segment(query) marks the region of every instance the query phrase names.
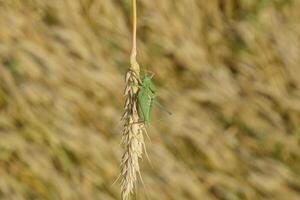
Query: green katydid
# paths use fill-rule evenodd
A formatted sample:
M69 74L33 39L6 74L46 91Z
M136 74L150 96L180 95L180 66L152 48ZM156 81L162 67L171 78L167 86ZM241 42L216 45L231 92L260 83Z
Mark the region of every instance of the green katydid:
M152 111L153 105L154 104L158 105L161 108L163 108L163 106L159 104L156 100L155 87L153 83L152 82L153 74L150 76L145 75L145 76L141 82L139 87L138 98L138 109L139 115L143 120L146 126L147 125L148 126L150 124ZM170 112L164 109L168 114L172 114Z

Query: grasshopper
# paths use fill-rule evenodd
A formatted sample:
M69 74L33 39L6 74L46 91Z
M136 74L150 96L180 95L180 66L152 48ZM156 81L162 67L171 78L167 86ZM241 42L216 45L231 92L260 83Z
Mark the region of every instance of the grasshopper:
M151 120L151 116L153 105L153 103L156 97L155 92L155 88L153 82L152 84L152 80L153 74L152 76L148 76L146 75L143 79L139 88L138 97L138 108L139 116L144 119L143 120L145 124L145 125L149 125Z
M152 84L152 79L154 75L153 73L151 76L145 75L145 76L141 82L139 87L138 98L138 111L139 115L143 120L143 121L147 127L150 124L152 111L153 105L154 103L160 107L160 108L164 108L156 101L155 87L153 83ZM170 112L164 109L168 114L172 114Z

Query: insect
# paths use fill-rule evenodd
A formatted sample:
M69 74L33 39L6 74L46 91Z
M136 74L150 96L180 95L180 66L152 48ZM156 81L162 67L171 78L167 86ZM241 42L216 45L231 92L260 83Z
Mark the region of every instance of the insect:
M138 109L139 115L143 120L143 121L147 127L150 124L152 111L153 107L154 104L160 106L158 107L163 108L156 100L155 87L153 83L152 84L153 73L151 76L145 75L145 76L141 82L139 87L138 100ZM164 109L168 114L172 114L170 112Z
M150 76L146 75L145 76L143 79L139 88L138 99L138 108L139 116L144 119L143 120L145 124L145 125L149 125L151 120L151 115L154 101L156 97L155 92L155 88L153 82L152 84L152 79L153 75Z

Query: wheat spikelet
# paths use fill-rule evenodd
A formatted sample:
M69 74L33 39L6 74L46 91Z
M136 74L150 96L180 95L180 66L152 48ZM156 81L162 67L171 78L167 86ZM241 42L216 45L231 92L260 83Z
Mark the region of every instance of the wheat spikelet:
M140 68L136 58L137 51L136 50L136 0L132 0L133 18L133 34L131 58L131 66L125 77L126 86L124 96L126 96L125 105L125 110L122 119L124 122L124 127L122 135L122 143L124 150L121 163L121 171L120 175L121 181L121 196L122 200L128 200L134 189L138 177L139 175L141 179L139 164L139 159L142 158L143 150L145 146L143 135L144 131L146 134L146 129L144 123L140 123L137 107L138 102L137 101L138 89L139 91L138 84L140 83L139 76Z
M125 93L126 97L125 110L123 117L124 122L124 126L122 138L122 143L124 150L122 158L121 167L121 192L122 200L127 200L132 192L135 184L137 180L138 174L140 177L139 160L140 157L141 159L145 143L144 145L143 131L146 131L144 124L139 122L139 118L137 110L137 95L138 89L137 85L139 80L136 73L131 69L126 73L126 86Z

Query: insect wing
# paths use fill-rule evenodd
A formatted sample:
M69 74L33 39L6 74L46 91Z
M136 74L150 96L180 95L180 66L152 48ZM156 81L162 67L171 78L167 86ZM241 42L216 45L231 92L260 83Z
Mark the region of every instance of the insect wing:
M142 87L138 95L139 109L140 109L139 112L140 117L142 117L145 124L149 124L151 119L151 113L153 105L154 95L151 90L148 89L150 88L146 88Z
M138 96L139 112L139 116L144 120L142 121L147 121L148 119L148 109L149 111L148 100L146 90L142 87L139 92Z

